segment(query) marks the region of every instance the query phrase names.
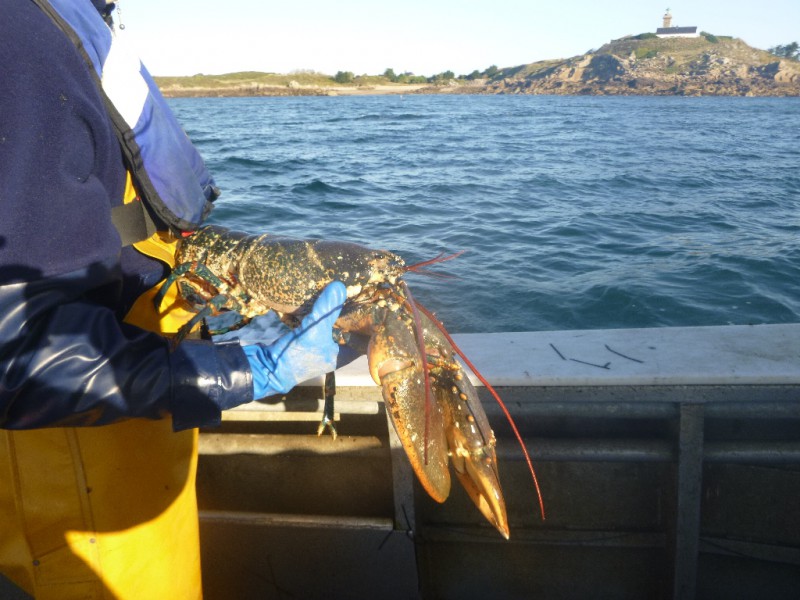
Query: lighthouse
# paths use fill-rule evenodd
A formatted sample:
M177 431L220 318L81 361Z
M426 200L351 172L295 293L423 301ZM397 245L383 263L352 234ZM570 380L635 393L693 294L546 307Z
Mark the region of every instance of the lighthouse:
M656 29L656 35L661 38L676 37L698 37L697 28L696 26L690 27L684 27L672 26L672 16L669 7L663 17L663 27Z

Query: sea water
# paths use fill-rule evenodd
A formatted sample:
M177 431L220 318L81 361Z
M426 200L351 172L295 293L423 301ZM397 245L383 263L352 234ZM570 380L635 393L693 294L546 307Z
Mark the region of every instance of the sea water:
M185 130L198 147L222 191L210 222L248 231L311 238L342 239L397 252L410 263L464 250L461 256L437 268L453 277L445 279L409 274L407 278L416 298L436 313L452 332L488 332L800 322L800 99L746 98L493 96L400 96L170 99Z

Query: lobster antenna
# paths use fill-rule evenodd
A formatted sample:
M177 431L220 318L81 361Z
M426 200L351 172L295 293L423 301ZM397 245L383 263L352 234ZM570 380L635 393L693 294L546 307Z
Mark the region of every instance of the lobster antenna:
M452 260L458 257L466 251L463 250L453 254L445 256L444 253L440 253L437 257L405 267L405 271L409 271L418 273L429 276L446 279L456 278L456 276L444 273L426 270L426 267L435 264Z
M526 448L523 440L509 411L497 392L482 375L460 349L438 319L427 309L423 305L418 305L419 310L425 313L443 334L459 356L489 391L501 408L509 423L522 450L534 483L539 503L542 520L545 520L545 512L542 495L538 480L529 454Z

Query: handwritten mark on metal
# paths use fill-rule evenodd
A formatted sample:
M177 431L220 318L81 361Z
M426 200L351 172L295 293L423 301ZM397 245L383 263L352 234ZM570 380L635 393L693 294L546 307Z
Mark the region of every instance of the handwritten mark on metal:
M578 359L570 358L570 360L579 363L600 368L603 369L610 370L610 368L611 362L608 362L603 365L601 365L589 362L583 361Z
M625 355L619 352L614 350L611 348L606 344L605 343L605 348L612 353L628 360L642 364L644 364L644 361Z
M567 360L567 358L551 343L550 342L550 347L555 351L562 360Z
M610 361L602 365L573 358L568 358L558 350L558 349L554 344L550 343L549 345L558 356L563 360L567 360L607 370L610 370L611 365ZM620 357L637 363L644 364L644 361L623 354L613 349L605 343L604 346L606 350Z

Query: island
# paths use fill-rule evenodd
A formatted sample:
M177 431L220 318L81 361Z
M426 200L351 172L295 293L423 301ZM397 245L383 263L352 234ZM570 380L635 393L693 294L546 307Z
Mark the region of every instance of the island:
M672 26L672 16L668 10L656 31L621 37L580 55L564 59L545 60L519 66L503 68L491 67L483 71L457 77L449 71L430 78L405 75L397 77L390 68L383 75L354 77L351 73L340 72L333 76L308 71L285 74L249 72L181 77L154 77L166 97L259 96L417 94L640 95L719 96L800 96L800 61L795 58L779 56L750 46L740 39L697 31L697 26L685 27Z

